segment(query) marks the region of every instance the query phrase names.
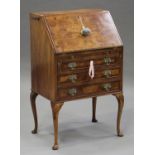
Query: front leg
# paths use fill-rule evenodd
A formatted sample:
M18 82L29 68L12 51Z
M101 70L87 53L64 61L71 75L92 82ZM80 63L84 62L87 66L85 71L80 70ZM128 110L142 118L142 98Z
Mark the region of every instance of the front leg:
M38 94L32 91L31 90L30 98L33 115L34 119L35 126L33 131L32 129L32 133L35 134L37 133L38 125L37 113L36 106L36 98L38 95Z
M52 148L54 150L58 150L59 146L58 145L58 118L59 112L61 108L63 105L63 103L52 103L51 101L51 106L53 114L53 118L54 132L54 144Z
M118 102L118 106L117 121L117 136L122 137L123 137L123 133L122 133L120 125L121 123L121 118L124 105L124 98L123 93L116 93L118 94L114 94L114 95L116 98Z

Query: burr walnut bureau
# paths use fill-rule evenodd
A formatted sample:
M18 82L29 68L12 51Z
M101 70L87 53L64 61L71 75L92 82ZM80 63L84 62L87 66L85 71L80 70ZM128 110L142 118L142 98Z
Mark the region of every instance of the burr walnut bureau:
M38 125L36 106L35 102L37 95L41 95L50 101L53 114L54 140L53 150L58 150L58 115L61 108L66 101L91 97L92 99L92 122L97 122L95 114L96 114L96 97L103 95L114 95L118 102L117 127L117 135L121 137L123 135L120 128L120 123L124 101L122 89L123 55L123 45L119 35L109 11L98 9L82 9L84 10L79 10L59 12L42 12L30 13L30 22L31 44L31 94L30 96L35 125L35 129L32 132L33 134L37 133Z

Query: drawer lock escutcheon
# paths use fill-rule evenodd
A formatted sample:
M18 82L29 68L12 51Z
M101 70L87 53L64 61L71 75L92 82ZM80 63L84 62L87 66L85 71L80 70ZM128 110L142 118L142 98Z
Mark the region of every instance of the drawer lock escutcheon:
M72 88L68 90L69 95L74 96L76 95L77 91L77 89L76 88Z
M111 70L105 70L103 73L105 77L106 75L106 78L109 78L112 74Z
M68 67L72 70L77 66L76 62L72 62L68 64Z
M101 87L103 90L108 91L110 90L112 86L111 85L110 83L105 83L107 84L102 84Z
M77 79L77 75L69 75L68 79L73 83L75 83Z

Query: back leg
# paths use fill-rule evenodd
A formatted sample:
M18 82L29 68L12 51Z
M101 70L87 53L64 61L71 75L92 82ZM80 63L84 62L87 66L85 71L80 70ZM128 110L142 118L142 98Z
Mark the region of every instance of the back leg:
M98 98L94 97L92 99L92 122L98 122L96 118L96 103L97 99Z
M36 106L36 98L38 95L38 94L32 91L31 90L30 98L32 110L34 119L35 126L33 130L32 131L33 134L36 134L37 133L38 125L37 113Z

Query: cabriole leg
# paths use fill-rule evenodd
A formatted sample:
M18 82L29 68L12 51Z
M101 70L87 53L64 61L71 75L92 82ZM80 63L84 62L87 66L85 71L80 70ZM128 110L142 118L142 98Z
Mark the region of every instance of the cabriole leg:
M124 105L124 98L123 93L116 93L118 94L114 94L114 95L116 98L118 102L118 106L117 121L117 136L122 137L123 137L123 133L122 133L121 129L120 125L121 127L121 121L122 113Z
M58 142L58 118L59 112L61 108L63 105L63 103L52 103L51 101L51 106L53 114L53 118L54 132L54 144L52 148L54 150L58 150L59 147Z
M31 90L30 98L32 110L34 119L34 122L35 126L33 131L32 129L32 133L35 134L37 133L38 125L37 113L36 106L36 98L38 95L38 94L32 91Z

